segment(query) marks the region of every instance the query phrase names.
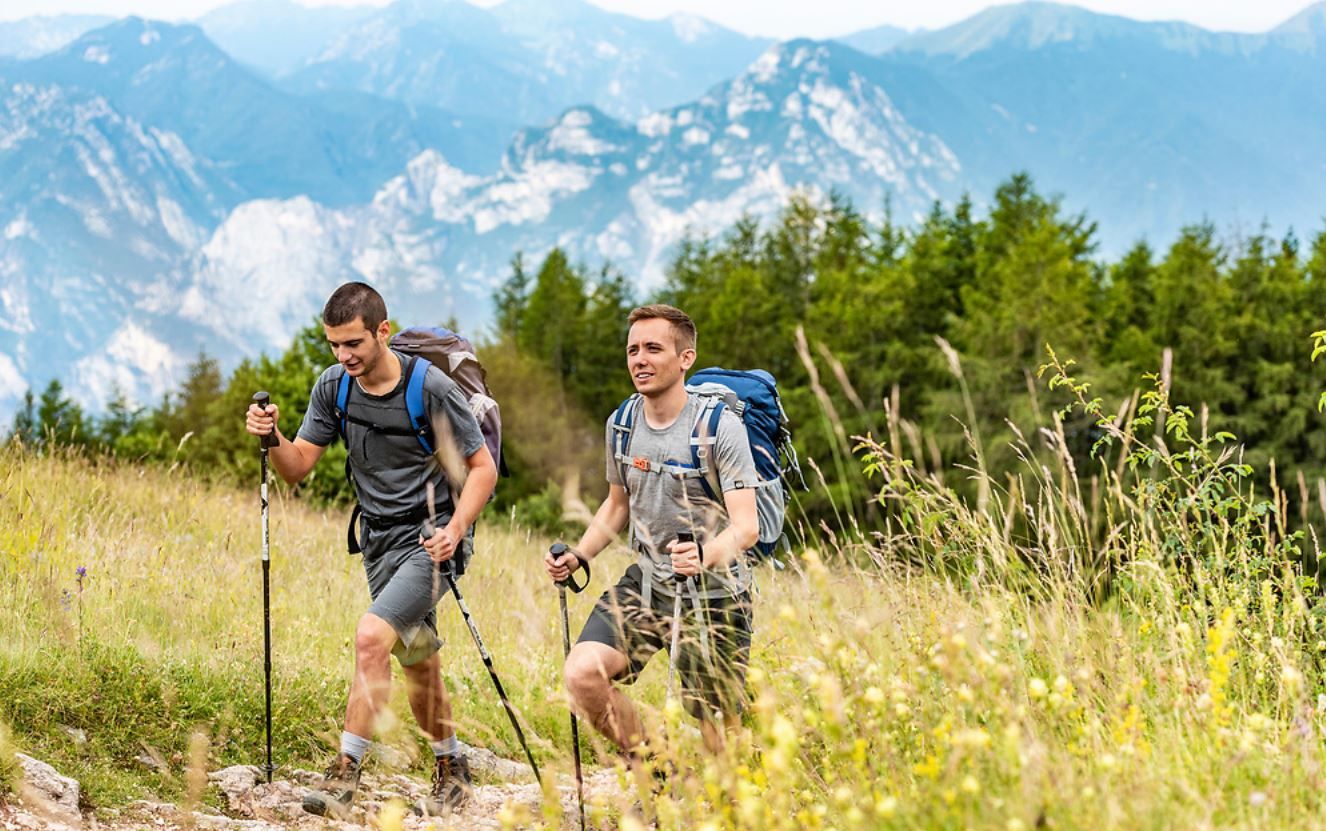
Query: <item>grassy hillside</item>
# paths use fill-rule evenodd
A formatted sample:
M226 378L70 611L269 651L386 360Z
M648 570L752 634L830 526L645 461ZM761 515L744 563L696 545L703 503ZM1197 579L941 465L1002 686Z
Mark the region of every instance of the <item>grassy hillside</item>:
M874 482L892 518L881 534L817 533L788 572L762 571L747 734L725 760L706 759L692 734L672 728L669 748L687 773L660 806L660 828L1022 828L1315 827L1321 825L1326 706L1319 661L1326 648L1313 588L1289 564L1293 537L1278 532L1274 507L1238 496L1214 445L1186 458L1174 434L1144 481L1104 469L1085 493L1066 453L1041 459L1007 482L981 481L979 507L968 507L884 446L867 447ZM202 729L210 742L209 766L262 762L262 628L257 492L202 485L175 472L34 455L10 446L0 454L0 710L15 745L81 779L93 806L111 806L142 795L181 798L191 733ZM282 766L320 767L339 732L354 623L368 602L360 562L344 554L344 515L314 512L276 497L272 509L276 756ZM467 599L539 755L550 768L570 771L569 742L559 680L561 649L556 596L537 563L548 542L491 515L482 521L478 559L464 582ZM516 759L520 753L453 602L441 607L446 678L457 695L462 738ZM422 777L421 749L398 688L384 735ZM635 690L665 725L680 717L663 705L666 664L660 658ZM572 600L577 630L597 592L628 563L620 549L599 560L593 590Z

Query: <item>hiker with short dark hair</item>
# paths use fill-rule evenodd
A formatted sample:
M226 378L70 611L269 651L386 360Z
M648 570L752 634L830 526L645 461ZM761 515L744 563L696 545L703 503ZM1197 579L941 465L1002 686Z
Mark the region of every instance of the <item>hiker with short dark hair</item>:
M323 310L323 329L337 363L325 370L313 387L306 416L293 442L277 429L278 407L250 405L245 426L251 435L276 435L279 443L270 449L271 465L291 485L303 479L338 436L346 441L349 469L362 513L351 535L361 546L372 603L357 624L354 644L355 670L349 694L339 752L320 784L304 797L303 808L313 814L344 816L352 802L376 723L387 702L391 681L390 655L397 658L406 677L410 707L422 730L431 737L436 759L433 787L424 809L433 814L461 805L471 791L468 763L457 742L449 699L441 678L435 610L442 591L437 569L450 568L459 576L472 550L472 525L494 489L498 472L462 390L440 368L428 365L423 376L422 397L436 452L459 460L465 479L455 493L442 466L413 426L406 402L406 382L414 363L389 347L390 328L385 303L376 290L364 283L345 283L332 294ZM420 529L430 518L430 507L436 510L435 532L425 540ZM349 395L341 411L337 398L343 376L349 376ZM437 506L428 506L425 493L438 493Z
M684 640L677 656L686 711L699 719L706 746L715 753L725 745L724 727L735 727L743 710L752 625L751 572L745 554L760 538L755 497L756 470L745 427L731 410L721 412L714 434L700 438L721 487L716 491L682 469L693 459L692 445L706 412L704 400L685 388L685 375L696 359L696 328L687 314L669 305L653 305L636 308L628 317L627 365L638 397L626 455L621 452L616 414L606 424L608 495L576 547L558 558L549 552L544 567L555 582L564 581L576 567L576 558L591 560L629 526L631 545L640 557L597 602L578 640L565 660L564 675L574 708L634 759L644 752L645 733L636 707L617 685L631 683L655 653L668 646L678 592L682 592ZM695 541L679 541L690 533Z

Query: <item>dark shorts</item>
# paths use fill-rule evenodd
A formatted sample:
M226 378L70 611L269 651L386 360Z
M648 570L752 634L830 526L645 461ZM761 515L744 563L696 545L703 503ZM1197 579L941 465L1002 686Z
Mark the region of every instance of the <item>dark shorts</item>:
M750 651L753 609L749 590L741 595L702 599L698 610L689 596L682 595L682 628L677 662L685 710L698 719L713 719L717 714L738 715L745 709L745 681ZM626 655L629 667L615 681L631 684L655 654L670 647L674 599L653 591L649 609L643 604L641 570L638 564L629 567L615 586L600 596L577 641L603 643Z
M397 640L392 652L403 666L410 666L428 659L442 646L437 631L435 608L442 595L448 590L448 582L419 542L419 526L405 525L376 529L362 525L358 531L363 553L363 561L372 603L367 611L388 622L396 632ZM465 539L463 556L467 557L472 548L472 536Z

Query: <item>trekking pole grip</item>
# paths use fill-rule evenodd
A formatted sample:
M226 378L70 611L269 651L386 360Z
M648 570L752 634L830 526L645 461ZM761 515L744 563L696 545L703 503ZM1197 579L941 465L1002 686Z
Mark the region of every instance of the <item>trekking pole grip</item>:
M677 535L677 542L695 542L694 534L689 531L680 531ZM674 581L678 586L690 579L689 576L674 572Z
M266 434L260 437L260 446L264 449L275 447L279 444L279 439L275 436L275 426L272 433ZM270 397L268 393L264 391L258 391L253 396L253 402L259 406L265 412L266 407L270 405Z
M565 580L558 581L557 585L569 588L575 593L581 593L586 587L591 577L590 567L588 561L580 557L578 553L564 543L556 542L550 548L550 552L555 559L559 559L568 552L576 559L576 568L572 569ZM575 583L574 576L578 570L582 570L586 573L583 582Z

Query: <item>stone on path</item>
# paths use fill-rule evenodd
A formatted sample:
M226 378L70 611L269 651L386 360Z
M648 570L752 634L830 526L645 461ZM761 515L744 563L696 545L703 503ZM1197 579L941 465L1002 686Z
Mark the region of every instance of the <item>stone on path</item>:
M377 771L372 766L362 775L360 790L344 822L309 815L302 810L302 796L320 777L316 772L283 768L269 785L259 767L239 764L209 773L208 779L224 796L224 814L210 808L191 812L172 804L140 801L118 809L103 809L89 814L86 823L78 812L79 784L40 761L19 754L25 776L22 806L0 806L0 831L125 831L148 828L157 831L253 831L362 829L375 826L377 817L395 802L404 813L400 826L405 831L446 831L450 829L499 829L503 811L514 809L532 818L540 817L544 795L527 765L504 759L483 748L465 748L477 778L486 783L477 785L470 801L458 812L444 817L420 817L408 810L428 793L429 782L418 777ZM586 796L621 805L624 798L614 769L586 770ZM562 807L564 829L579 829L574 778L561 772L554 787Z
M82 822L79 807L80 786L77 781L58 772L51 765L21 753L14 754L24 774L19 786L19 796L35 811L57 821L77 826Z

